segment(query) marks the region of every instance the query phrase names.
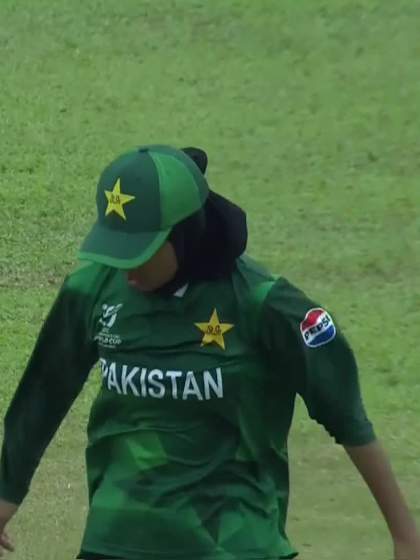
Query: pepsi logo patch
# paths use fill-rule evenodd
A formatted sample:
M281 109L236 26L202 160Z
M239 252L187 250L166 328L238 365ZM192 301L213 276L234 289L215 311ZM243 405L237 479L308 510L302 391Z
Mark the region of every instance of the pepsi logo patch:
M333 340L336 335L336 328L332 318L327 311L321 308L314 308L308 311L304 319L300 324L300 330L305 343L308 347L315 348L323 345Z

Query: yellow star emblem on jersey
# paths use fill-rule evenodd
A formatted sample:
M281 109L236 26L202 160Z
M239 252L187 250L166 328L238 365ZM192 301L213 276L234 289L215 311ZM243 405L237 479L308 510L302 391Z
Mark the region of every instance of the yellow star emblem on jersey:
M124 205L136 198L135 196L125 194L121 193L120 179L118 179L114 186L112 191L105 190L105 195L108 201L108 205L106 209L105 216L107 216L113 212L114 212L118 215L125 220L127 220L126 215L124 209Z
M201 344L201 346L207 345L212 343L216 343L219 346L224 350L225 350L224 334L231 330L234 326L233 324L225 323L220 323L220 322L216 308L214 310L209 321L210 322L196 323L195 322L195 326L199 328L204 334Z

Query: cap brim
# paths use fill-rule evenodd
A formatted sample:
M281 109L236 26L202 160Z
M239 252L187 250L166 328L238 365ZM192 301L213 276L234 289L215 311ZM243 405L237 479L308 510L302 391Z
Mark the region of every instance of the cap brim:
M130 233L105 228L96 222L85 239L81 247L78 255L80 260L87 260L100 263L111 267L123 269L130 269L141 265L148 261L159 249L165 242L171 230L169 229L156 232Z

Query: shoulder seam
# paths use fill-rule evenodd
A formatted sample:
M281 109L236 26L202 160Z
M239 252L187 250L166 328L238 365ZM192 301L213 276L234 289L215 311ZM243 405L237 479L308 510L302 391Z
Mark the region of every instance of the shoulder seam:
M262 313L263 313L264 305L271 290L275 284L276 280L267 280L260 283L252 290L251 305L253 310L252 314L254 318L256 327L256 332L259 332Z

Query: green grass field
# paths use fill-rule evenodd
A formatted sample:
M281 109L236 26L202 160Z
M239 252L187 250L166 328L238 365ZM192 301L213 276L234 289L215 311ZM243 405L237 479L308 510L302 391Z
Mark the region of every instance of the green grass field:
M357 353L365 402L380 437L385 444L409 501L420 522L420 362L418 348L420 337L420 147L419 0L119 0L0 0L0 200L3 226L0 231L1 351L0 412L3 416L33 345L37 333L64 275L74 266L76 249L95 216L95 182L104 165L118 153L137 144L153 142L203 146L210 154L209 179L215 190L233 198L249 212L251 254L294 282L334 311ZM291 434L292 494L288 532L306 560L388 560L392 555L387 533L374 503L344 453L306 415L300 404ZM17 546L15 560L70 560L78 550L86 512L86 488L83 468L86 420L100 375L92 371L92 378L52 443L33 482L32 490L9 529Z

